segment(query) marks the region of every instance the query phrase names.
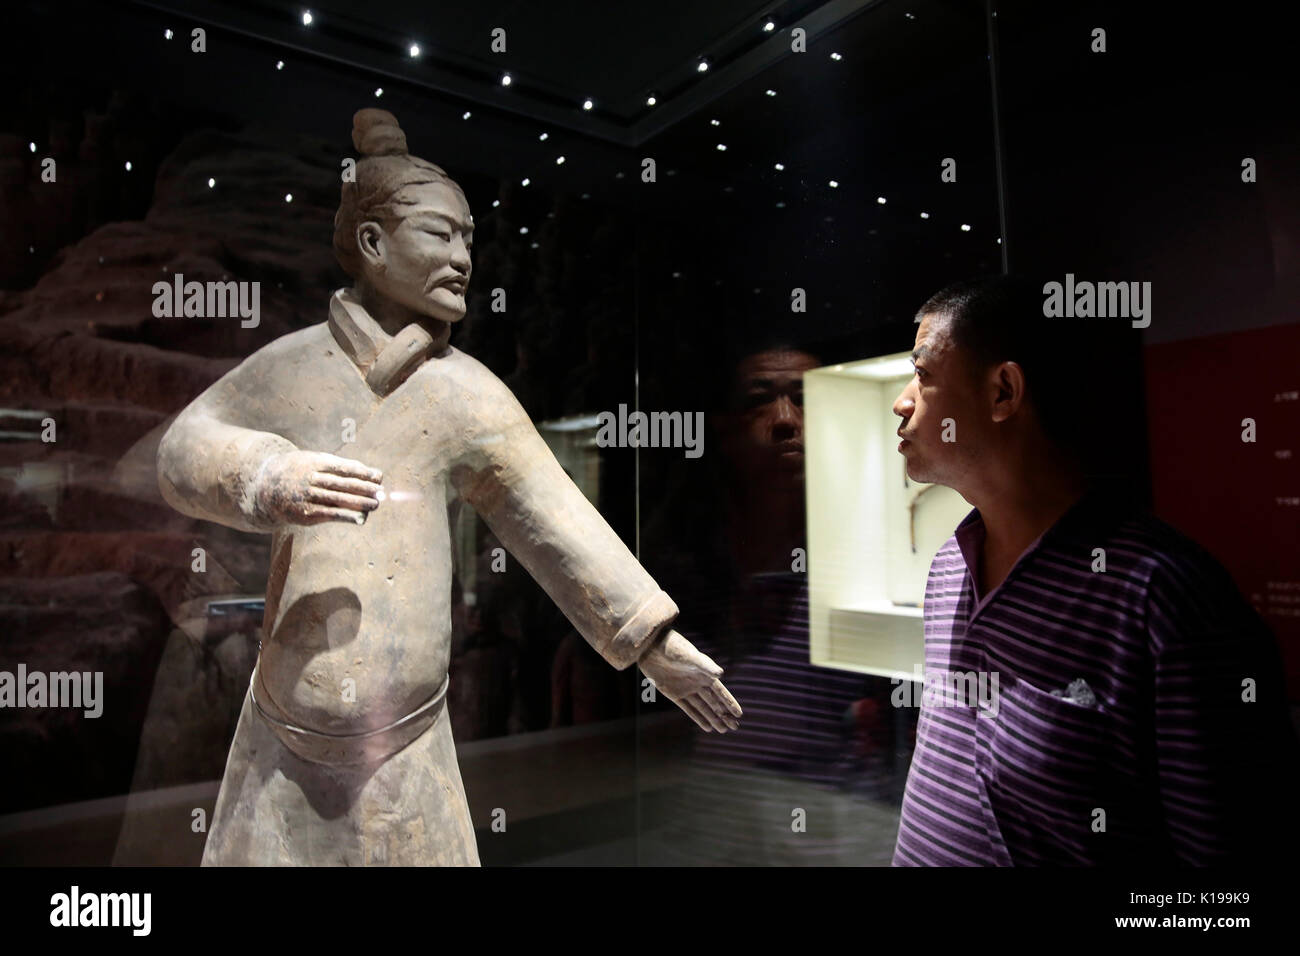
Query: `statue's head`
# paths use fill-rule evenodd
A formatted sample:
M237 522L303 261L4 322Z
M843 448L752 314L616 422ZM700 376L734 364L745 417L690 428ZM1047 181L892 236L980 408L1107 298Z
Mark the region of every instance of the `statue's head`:
M335 220L334 249L341 267L361 285L418 313L451 323L465 316L465 298L471 270L472 220L463 190L438 166L408 154L405 136L391 112L365 108L354 115L353 142L361 157L355 166L355 181L343 183L340 205Z

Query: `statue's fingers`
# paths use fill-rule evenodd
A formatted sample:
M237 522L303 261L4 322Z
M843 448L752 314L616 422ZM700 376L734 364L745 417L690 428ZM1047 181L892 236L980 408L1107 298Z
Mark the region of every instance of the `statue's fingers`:
M327 453L323 453L318 464L318 470L325 471L338 475L378 483L382 483L382 474L380 470L371 468L358 461L344 458Z
M355 524L364 524L365 512L319 504L309 503L302 507L300 523L311 525L323 523L329 521L343 521Z
M309 488L307 498L310 503L325 505L357 512L365 512L373 510L378 507L379 503L377 499L318 487L314 485Z
M691 702L689 698L684 697L674 702L701 728L707 732L712 732L712 726L709 721L696 705Z
M316 471L312 473L309 480L311 485L322 488L370 498L377 499L382 489L382 485L377 482L342 476L327 472Z
M700 714L707 722L711 730L724 734L728 728L720 716L715 713L697 694L692 694L683 698L683 702L688 702L696 713Z
M739 718L743 716L743 711L739 703L720 680L715 680L709 689L716 698L732 716Z
M697 697L701 703L705 707L731 730L739 729L739 722L729 711L729 709L722 699L710 688L698 693Z

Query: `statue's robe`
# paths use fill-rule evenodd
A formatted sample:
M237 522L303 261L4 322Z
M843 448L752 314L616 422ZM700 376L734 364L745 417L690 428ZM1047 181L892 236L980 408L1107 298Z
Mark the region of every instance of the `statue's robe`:
M159 446L160 486L167 501L184 513L244 530L274 532L262 648L229 755L203 859L204 864L478 864L476 843L441 694L445 694L450 651L452 554L446 504L451 492L470 504L598 652L618 669L632 665L678 611L559 465L510 391L483 365L452 346L436 352L418 325L389 338L346 290L332 297L329 321L283 337L258 351L196 398L174 421ZM362 525L340 522L272 528L256 514L249 489L268 456L293 449L329 452L382 470L385 499Z

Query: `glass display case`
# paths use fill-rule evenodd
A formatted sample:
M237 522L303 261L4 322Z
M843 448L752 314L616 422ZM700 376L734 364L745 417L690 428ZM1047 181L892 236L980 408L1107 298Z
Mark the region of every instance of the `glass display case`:
M579 540L523 561L482 489L513 470L506 456L463 487L445 483L447 517L428 547L446 548L451 573L407 585L447 623L445 711L478 856L483 865L889 865L920 713L891 696L924 662L923 604L929 563L971 506L951 488L909 480L895 446L894 398L909 380L918 306L953 281L1015 269L1156 278L1152 323L1100 348L1096 428L1108 477L1196 525L1213 499L1215 538L1279 635L1294 700L1297 678L1294 458L1273 429L1266 509L1222 468L1203 500L1184 487L1199 428L1178 417L1177 383L1212 366L1218 347L1190 354L1177 343L1269 330L1274 357L1293 341L1297 291L1295 169L1287 125L1271 100L1200 114L1233 67L1210 56L1187 88L1147 88L1150 63L1090 51L1090 12L1016 0L737 0L540 4L328 0L323 4L16 0L5 28L23 47L3 65L7 87L0 131L0 677L0 745L9 773L0 787L0 864L198 865L257 662L271 641L279 560L267 528L233 526L178 511L160 489L159 446L182 411L251 356L323 333L334 293L352 282L336 252L336 214L362 151L351 138L357 111L382 108L399 121L409 150L454 179L472 218L471 269L449 347L510 393L465 391L461 407L424 408L395 447L414 449L455 412L519 412L513 435L577 490L569 506L516 512L522 541L540 525ZM582 591L579 528L607 528L678 609L669 626L717 665L745 716L731 733L707 733L637 666L611 667L610 645L636 628L637 608L610 609L614 638L593 640L590 619L606 609L594 584L566 606L542 578ZM1112 35L1153 38L1168 26L1157 16L1113 10ZM225 311L185 305L188 282L249 293ZM303 365L291 406L334 409ZM1270 365L1268 396L1296 394L1292 366ZM26 696L37 673L85 694ZM266 376L229 397L276 401ZM1223 40L1248 53L1255 35L1245 24ZM1242 157L1258 161L1259 183L1241 181ZM388 851L365 846L362 863L389 863ZM362 553L346 542L331 553L341 563ZM1285 422L1286 398L1263 419Z

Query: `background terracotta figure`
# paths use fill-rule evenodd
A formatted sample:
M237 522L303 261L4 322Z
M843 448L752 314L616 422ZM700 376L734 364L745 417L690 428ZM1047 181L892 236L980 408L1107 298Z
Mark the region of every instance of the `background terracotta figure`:
M463 192L439 167L406 154L406 140L391 113L367 108L354 116L355 182L344 182L333 242L337 257L356 285L333 294L328 322L284 336L254 354L197 398L174 422L159 447L160 488L169 503L186 514L273 536L263 644L229 756L204 857L204 864L366 863L477 864L478 856L445 707L450 639L451 542L445 509L449 490L469 502L596 650L617 669L635 664L706 731L734 730L742 710L720 682L721 668L670 627L679 611L559 466L512 393L483 365L448 344L450 324L464 317L473 224Z

